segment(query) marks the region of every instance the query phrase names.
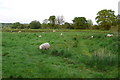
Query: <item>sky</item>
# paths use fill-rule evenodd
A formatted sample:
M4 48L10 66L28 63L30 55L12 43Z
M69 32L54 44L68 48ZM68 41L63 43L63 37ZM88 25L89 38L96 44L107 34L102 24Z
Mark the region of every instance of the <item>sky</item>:
M89 19L91 19L95 25L96 23L95 18L98 11L105 9L110 9L115 11L115 15L119 14L118 13L118 3L120 0L0 0L0 23L12 23L16 22L25 23L29 23L34 20L40 21L42 23L44 19L48 19L50 15L51 17L52 15L59 16L64 16L65 22L73 23L72 22L72 21L74 18L75 17L84 17L88 20Z

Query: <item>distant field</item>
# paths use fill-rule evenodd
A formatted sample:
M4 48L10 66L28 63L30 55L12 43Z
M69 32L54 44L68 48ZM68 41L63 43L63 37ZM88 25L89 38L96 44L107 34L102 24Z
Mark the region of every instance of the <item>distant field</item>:
M26 32L24 31L20 33L16 32L3 32L2 35L2 59L3 63L2 68L2 74L3 78L54 78L114 78L118 77L118 39L116 35L115 36L115 33L113 37L105 37L105 35L110 32L98 31L86 31L88 30L82 31L72 31L67 30L67 32L63 30L64 31L60 31L60 32L56 30L57 32L48 31L44 30L46 31L35 32L33 31L32 33L28 31ZM43 43L46 43L44 42L49 42L51 46L49 50L39 50L38 46ZM42 35L41 39L37 36ZM63 35L62 36L59 34L63 33ZM91 36L95 36L92 39ZM46 32L44 33L41 32Z
M77 29L5 29L3 27L2 31L5 32L16 32L20 31L25 32L53 32L53 30L55 30L57 32L98 32L96 33L101 32L107 33L111 31L109 31L103 30L105 31L101 30L93 30L87 29L89 30L85 29L81 30Z

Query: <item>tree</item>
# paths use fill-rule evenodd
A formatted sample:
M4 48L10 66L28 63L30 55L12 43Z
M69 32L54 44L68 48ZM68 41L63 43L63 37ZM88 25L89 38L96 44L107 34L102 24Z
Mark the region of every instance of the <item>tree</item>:
M15 29L17 29L15 28L22 29L24 28L23 24L20 23L20 22L17 22L13 23L14 24L10 27Z
M36 21L32 21L29 25L31 29L37 29L41 28L41 23L40 22L35 20Z
M116 25L116 16L114 15L114 11L105 9L103 10L102 10L97 13L97 17L95 18L97 23L99 24L97 25L99 25L104 29L109 30L111 26Z
M87 21L85 17L75 17L73 21L73 25L75 29L84 29L88 27L88 25Z
M57 16L56 20L55 18L55 23L61 25L64 23L64 16Z
M29 24L23 24L24 28L25 30L25 28L28 29L29 28Z
M55 18L57 18L53 15L54 16L50 16L49 19L51 26L54 26L55 22Z
M48 19L44 19L43 22L43 24L48 24L49 19L48 21Z
M93 23L91 19L88 19L87 21L89 29L90 28L93 26Z
M44 19L42 24L41 27L41 28L45 28L43 29L48 28L49 28L49 24L48 26L49 20L48 19Z
M73 27L69 24L71 23L65 22L64 25L64 27L69 29L73 29Z

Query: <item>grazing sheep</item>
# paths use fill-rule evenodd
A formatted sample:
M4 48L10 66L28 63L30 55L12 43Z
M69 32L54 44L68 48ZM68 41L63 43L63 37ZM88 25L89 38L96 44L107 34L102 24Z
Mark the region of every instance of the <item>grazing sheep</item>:
M46 32L41 32L44 33Z
M112 37L114 35L112 34L107 34L106 37Z
M42 36L41 35L37 36L41 38Z
M91 38L95 37L93 36L89 37Z
M56 30L53 30L53 32L56 32Z
M62 36L64 34L61 33L60 35Z
M18 31L19 34L21 31Z
M48 43L44 43L40 45L39 48L39 49L46 50L50 48L50 44Z

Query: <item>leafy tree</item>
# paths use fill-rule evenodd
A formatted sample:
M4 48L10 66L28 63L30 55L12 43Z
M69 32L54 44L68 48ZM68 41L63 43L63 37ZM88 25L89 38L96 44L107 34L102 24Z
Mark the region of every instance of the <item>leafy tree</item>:
M90 28L93 29L100 29L100 26L96 25L94 25Z
M28 29L29 28L29 24L23 24L24 28Z
M18 25L18 29L24 29L24 25L22 24L21 23L19 27Z
M22 24L18 22L14 23L12 23L14 24L10 27L15 29L17 29L15 28L22 29L24 28L23 24Z
M64 23L64 16L57 16L56 20L55 18L55 23L61 25Z
M30 28L33 29L37 29L41 28L41 23L40 22L35 20L36 21L32 21L29 25Z
M71 23L65 22L64 25L64 27L69 29L73 29L73 27L69 24Z
M41 24L41 28L43 29L47 29L48 28L49 30L50 26L49 24L42 23L44 24Z
M93 23L91 19L90 19L88 20L87 21L89 29L90 28L93 26Z
M54 16L50 16L49 19L51 26L54 26L55 22L55 18L57 18L53 15Z
M99 25L104 29L109 30L111 26L116 25L116 19L117 21L115 14L114 16L114 11L105 9L103 10L102 10L97 13L97 17L95 18L97 23L99 24L97 25Z
M44 19L43 22L43 24L48 24L48 19Z
M75 29L84 29L88 27L88 25L87 21L85 17L75 17L73 21L73 25Z

